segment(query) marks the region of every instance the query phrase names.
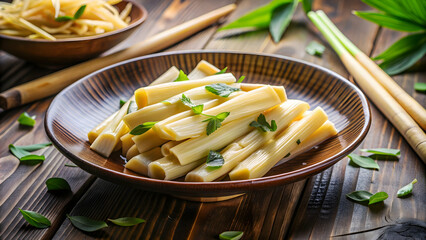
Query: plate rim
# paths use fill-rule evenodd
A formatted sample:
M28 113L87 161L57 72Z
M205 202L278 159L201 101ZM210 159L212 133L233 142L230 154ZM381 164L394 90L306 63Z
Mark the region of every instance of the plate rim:
M125 181L131 183L139 183L133 187L152 190L167 185L173 189L175 193L181 193L185 195L199 195L191 191L196 190L201 191L205 189L213 191L200 194L204 196L210 195L215 196L220 192L225 195L229 192L236 193L241 193L253 190L259 190L298 181L309 177L323 171L327 168L335 164L348 154L358 147L369 131L371 124L371 107L364 94L356 85L332 70L304 60L277 54L265 53L257 53L229 50L177 50L179 51L162 52L143 56L126 60L107 66L83 77L67 87L57 94L47 109L44 123L46 132L53 144L59 151L85 171L106 180L121 184ZM115 67L142 60L170 55L179 55L181 54L237 54L269 57L281 59L303 64L320 70L342 81L351 87L359 97L363 109L364 123L360 133L353 142L345 148L338 154L311 165L307 168L298 169L291 172L286 172L270 176L253 179L229 181L205 182L185 182L169 180L162 180L141 176L136 176L113 170L103 166L98 165L76 156L65 148L56 138L53 133L53 121L49 123L51 109L59 98L75 86L102 72Z

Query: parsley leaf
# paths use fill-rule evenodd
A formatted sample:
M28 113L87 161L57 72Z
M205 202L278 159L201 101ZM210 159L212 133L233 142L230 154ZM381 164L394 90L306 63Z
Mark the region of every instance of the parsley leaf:
M157 122L146 122L137 126L132 130L130 132L131 135L140 135L146 132L152 128Z
M25 112L21 114L18 119L19 124L21 125L33 127L35 124L36 123L35 118L37 116L33 115L35 116L31 116L26 112Z
M411 194L413 189L413 184L417 183L417 179L414 179L412 182L398 190L397 194L397 198L398 196L399 198L407 196Z
M181 71L180 69L179 74L176 80L172 81L174 82L185 81L189 80L189 79L185 73L184 73L182 69Z
M209 135L221 127L221 122L223 122L225 118L229 116L230 112L222 112L215 116L211 115L203 114L202 115L210 117L207 119L202 121L204 122L208 122L206 130L206 134Z
M269 131L273 132L277 130L277 126L275 120L272 120L270 125L268 122L267 123L265 116L262 114L260 114L257 119L257 121L252 121L250 124L250 126L257 128L263 132L265 132Z
M232 93L240 90L239 88L235 88L225 84L221 83L216 83L218 84L213 84L206 86L205 87L206 90L216 95L223 97L227 97Z
M228 68L229 67L225 67L225 68L218 72L213 75L223 74L226 73L226 72Z
M206 163L209 168L218 168L222 167L224 163L224 159L222 155L218 152L211 150L210 150L208 155L207 158Z
M191 99L187 97L183 94L182 93L181 101L183 104L191 108L195 115L198 115L202 113L204 106L203 104L197 105L196 105L193 103L192 103Z

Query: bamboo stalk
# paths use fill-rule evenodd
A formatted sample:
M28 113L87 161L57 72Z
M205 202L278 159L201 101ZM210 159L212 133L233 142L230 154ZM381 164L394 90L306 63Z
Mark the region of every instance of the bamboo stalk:
M112 64L128 59L147 54L156 52L172 45L188 37L212 24L228 14L236 8L236 4L230 4L179 25L155 35L128 48L107 56L96 58L73 66L10 89L0 94L0 107L4 110L10 109L34 101L53 95L57 93L75 81L97 70Z
M337 38L344 46L370 73L392 96L407 112L420 126L424 130L426 130L426 112L425 108L421 105L412 97L406 92L385 72L373 61L350 41L332 22L323 11L320 10L316 12L318 16L322 21L333 33Z
M363 91L369 98L380 110L397 129L403 136L424 162L426 164L426 136L424 132L410 116L388 92L382 85L378 83L374 77L348 52L333 33L315 12L309 12L308 16L311 20L321 32L339 56L341 60Z

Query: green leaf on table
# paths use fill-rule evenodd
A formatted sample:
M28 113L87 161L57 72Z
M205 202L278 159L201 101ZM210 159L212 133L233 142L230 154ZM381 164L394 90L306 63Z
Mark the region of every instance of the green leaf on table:
M218 168L222 167L224 163L224 159L222 155L218 152L211 150L210 150L208 155L207 158L206 163L209 168Z
M413 181L405 186L398 190L397 195L397 197L402 198L400 197L405 197L411 194L413 189L413 184L417 183L417 179L414 179Z
M71 188L69 184L65 179L61 178L48 178L50 179L46 180L46 184L48 191L61 191L66 190L71 191Z
M388 59L385 60L381 63L379 65L386 73L390 75L394 75L402 72L406 70L413 65L419 60L426 54L426 44L419 49L410 51L400 55L398 58Z
M104 228L109 226L103 221L94 220L87 217L81 216L71 216L67 214L67 218L71 220L72 225L79 229L83 231L89 232L93 232Z
M44 216L38 213L33 211L23 210L19 208L19 210L23 216L26 221L31 225L37 228L47 228L51 226L51 223L49 219L48 219Z
M346 194L347 197L352 200L356 202L362 203L368 201L373 194L367 191L360 190L362 191L356 191Z
M209 117L208 119L202 121L204 122L208 122L206 130L206 134L209 135L214 132L219 128L221 127L221 123L223 122L225 118L229 116L230 112L222 112L215 116L211 115L203 114L201 115Z
M76 165L67 163L65 164L64 165L64 166L69 167L79 167Z
M126 101L121 99L120 100L119 105L120 103L120 109L126 102Z
M225 68L214 74L215 75L222 74L226 73L228 67L225 67Z
M257 128L263 132L267 132L268 131L273 132L277 130L277 126L275 120L272 120L270 125L263 114L260 114L257 119L257 121L252 121L249 125L253 127Z
M321 57L325 50L325 46L321 44L316 41L311 41L307 46L305 49L305 51L309 54L313 56L317 56Z
M145 221L144 219L132 217L121 217L123 218L112 219L108 219L108 221L110 221L116 225L121 226L133 226L142 223L146 222Z
M271 21L269 26L269 30L273 39L275 42L279 42L290 22L292 18L296 8L298 4L298 0L293 0L293 1L279 6L273 10L272 15Z
M35 124L36 123L35 118L37 116L33 115L35 116L31 116L26 112L25 112L21 114L18 119L19 124L21 125L33 127Z
M375 169L379 170L380 168L378 164L372 159L369 157L361 156L352 153L347 156L349 157L351 163L362 168L371 169Z
M17 148L27 151L31 152L34 151L39 150L48 146L50 146L53 144L50 142L46 142L48 143L43 143L30 145L22 146L14 146Z
M79 19L83 14L86 8L86 4L85 4L81 6L80 7L76 12L74 15L74 20Z
M414 90L415 90L419 92L426 92L426 83L425 83L418 82L414 84Z
M27 155L20 158L20 162L27 165L35 165L39 163L41 163L45 160L45 156L43 155L39 155L29 154L31 155Z
M372 59L375 60L384 60L397 58L403 54L410 51L414 50L418 50L420 49L422 45L426 44L426 34L424 33L420 33L416 34L412 34L404 37L400 39L394 43L388 48L384 51Z
M412 0L408 1L399 1L397 2L401 5L400 9L404 11L405 16L414 22L415 22L423 26L426 26L426 2L423 0Z
M204 106L203 104L197 105L196 105L193 103L192 103L191 99L187 97L183 94L182 93L181 101L183 104L191 108L194 114L197 115L201 114L203 110Z
M369 202L368 205L374 204L380 202L381 202L388 198L388 194L385 192L379 192L377 193L376 193L369 198Z
M216 95L223 97L229 97L230 94L237 91L241 91L240 90L239 88L235 88L225 84L221 83L216 83L218 84L213 84L205 86L205 89L210 92Z
M242 238L243 234L243 232L241 231L224 231L226 232L222 232L219 236L220 239L223 240L238 240Z
M242 76L238 79L237 83L242 83L244 81L245 77L246 76Z
M146 122L137 126L133 129L130 132L131 135L140 135L146 132L152 128L157 122Z
M405 19L408 21L411 21L410 16L410 15L412 15L405 11L405 8L401 5L401 1L399 0L389 0L385 1L379 0L361 0L365 3L377 9L390 15Z
M138 107L135 101L130 101L127 111L127 114L129 114L137 111L138 109Z
M180 70L179 73L178 77L173 82L185 81L189 80L188 76L182 71L184 70Z
M312 6L313 0L302 0L302 3L303 9L305 13L306 14L312 10Z
M370 21L379 25L383 27L399 31L412 32L424 31L425 27L413 22L405 20L406 19L396 18L390 15L383 13L372 12L368 12L354 11L354 14L366 20Z
M398 149L392 149L380 148L376 148L374 149L360 149L360 151L371 153L377 155L394 156L398 157L399 155L400 157L400 150Z

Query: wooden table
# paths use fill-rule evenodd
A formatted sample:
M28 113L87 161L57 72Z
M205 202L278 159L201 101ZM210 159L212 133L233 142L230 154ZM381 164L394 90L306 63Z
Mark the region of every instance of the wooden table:
M341 238L362 239L387 238L391 236L425 236L425 166L397 131L371 103L373 121L370 131L360 148L397 148L401 150L400 161L378 161L380 172L350 166L346 158L327 170L308 179L272 189L250 193L231 200L213 203L191 202L160 194L117 185L105 181L76 168L63 166L70 161L52 147L39 151L47 157L43 164L35 166L19 165L19 161L8 152L8 144L26 145L48 141L43 125L44 115L52 97L0 114L0 239L168 239L217 239L219 233L229 230L244 231L244 239L281 239L285 238L304 239L326 239L332 236ZM273 53L305 60L328 68L346 77L350 78L337 56L318 34L299 8L281 42L273 43L267 31L259 31L231 37L216 32L219 25L213 26L172 47L166 51L188 49L221 49ZM323 9L344 33L362 50L371 55L376 55L403 35L400 33L380 28L351 14L352 10L370 9L360 1L315 0L315 9ZM155 33L232 2L234 0L174 1L156 1L142 0L150 15L147 20L135 34L111 51L120 49ZM15 58L0 51L0 90L3 91L17 84L28 81L52 72ZM74 228L66 217L67 213L101 219L136 216L146 219L146 223L131 227L111 226L104 230L88 234ZM373 207L367 207L347 200L345 194L356 190L385 191L390 195L384 203ZM413 82L426 82L425 73L412 73L400 74L394 78L404 89L422 103L426 103L426 95L414 92ZM48 217L52 222L52 227L45 229L36 229L28 225L19 213L18 208L36 211ZM51 177L63 177L70 183L73 192L59 195L46 192L45 181ZM266 3L268 0L239 0L237 9L224 22L230 22L248 11ZM311 56L304 51L305 46L313 39L323 42L327 48L322 58ZM23 111L37 116L37 125L31 129L20 127L16 120ZM396 191L415 178L419 179L412 196L404 199L396 198Z

